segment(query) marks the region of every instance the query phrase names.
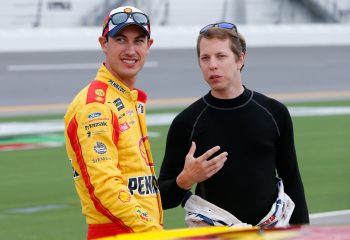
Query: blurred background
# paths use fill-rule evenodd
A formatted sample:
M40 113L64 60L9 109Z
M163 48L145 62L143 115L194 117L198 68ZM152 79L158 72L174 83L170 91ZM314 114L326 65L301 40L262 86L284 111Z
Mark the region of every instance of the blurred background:
M203 22L226 21L234 22L238 24L288 24L311 23L348 23L350 18L350 2L346 0L214 0L140 0L92 0L88 1L78 0L17 0L9 1L1 0L0 28L19 28L54 27L100 26L104 19L108 11L116 6L127 5L135 6L143 10L149 14L153 25L170 26L203 24Z

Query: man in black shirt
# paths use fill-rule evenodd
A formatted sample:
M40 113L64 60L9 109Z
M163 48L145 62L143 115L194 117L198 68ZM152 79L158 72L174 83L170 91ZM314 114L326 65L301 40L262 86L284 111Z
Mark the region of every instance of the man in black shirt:
M198 196L227 211L244 223L256 225L268 214L278 195L278 189L276 185L276 177L282 178L285 192L295 204L295 208L290 220L290 224L304 224L309 223L308 211L303 186L298 167L294 143L292 120L287 108L281 103L276 100L247 88L242 84L241 71L244 65L246 50L245 38L238 31L234 24L222 22L206 26L200 32L197 43L197 53L200 67L204 79L211 88L210 92L181 112L172 122L168 135L165 154L161 168L159 179L160 190L164 209L172 208L179 205L193 185L197 184L195 192Z

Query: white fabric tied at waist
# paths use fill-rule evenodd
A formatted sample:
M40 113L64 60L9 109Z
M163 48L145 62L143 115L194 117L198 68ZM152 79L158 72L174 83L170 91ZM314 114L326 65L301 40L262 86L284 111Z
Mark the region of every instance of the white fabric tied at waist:
M183 201L182 205L186 212L185 220L188 227L218 226L243 227L251 227L252 225L243 222L238 219L233 215L227 211L205 200L200 197L189 192ZM295 205L291 199L284 191L284 187L283 183L281 179L277 179L278 196L276 200L272 206L270 212L256 225L262 227L285 227L289 226L289 221L294 209Z

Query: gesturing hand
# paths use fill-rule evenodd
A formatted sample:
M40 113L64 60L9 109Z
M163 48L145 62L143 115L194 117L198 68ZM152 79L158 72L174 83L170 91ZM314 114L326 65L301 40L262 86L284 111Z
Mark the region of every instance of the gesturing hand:
M186 189L190 189L193 184L201 182L209 178L219 171L223 167L224 163L227 159L228 152L224 152L215 157L208 161L209 158L215 153L220 150L220 146L216 146L208 150L202 155L196 158L194 156L196 149L196 145L193 141L190 149L185 158L185 162L184 167L181 173L177 177L176 181L179 187Z

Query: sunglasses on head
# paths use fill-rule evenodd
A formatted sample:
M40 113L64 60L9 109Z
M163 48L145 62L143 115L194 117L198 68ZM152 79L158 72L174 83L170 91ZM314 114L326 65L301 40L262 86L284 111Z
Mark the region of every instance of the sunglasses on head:
M144 14L139 12L133 12L129 13L123 12L118 12L120 13L116 13L111 16L110 17L110 21L115 25L121 24L126 22L130 16L134 21L134 22L138 23L142 25L148 25L149 23L148 17Z
M134 22L139 24L149 26L149 21L148 17L144 14L139 12L134 12L128 13L124 12L120 12L112 15L110 17L104 29L106 29L108 26L109 21L110 21L115 25L117 25L125 23L131 17Z
M200 34L201 34L208 31L210 28L217 27L222 29L226 29L235 30L237 33L237 29L236 25L235 25L231 23L225 22L222 22L218 23L210 24L204 27L200 30Z

